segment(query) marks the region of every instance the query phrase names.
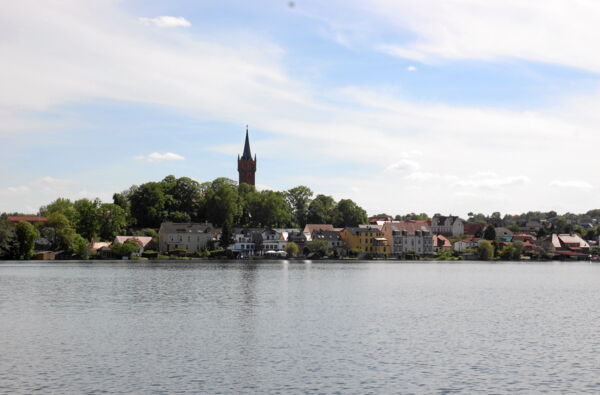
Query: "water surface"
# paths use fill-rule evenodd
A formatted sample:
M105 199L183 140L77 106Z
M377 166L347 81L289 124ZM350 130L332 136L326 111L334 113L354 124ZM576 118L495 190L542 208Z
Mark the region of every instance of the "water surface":
M0 394L41 393L45 394L146 393L462 393L550 392L598 393L600 389L600 264L379 263L135 263L0 263Z

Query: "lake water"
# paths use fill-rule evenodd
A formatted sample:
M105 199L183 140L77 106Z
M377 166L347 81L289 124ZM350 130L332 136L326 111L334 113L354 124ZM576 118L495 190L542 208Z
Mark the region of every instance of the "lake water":
M117 263L0 263L0 394L40 393L55 394L143 393L148 394L200 393L413 393L600 392L600 265L591 264L379 263L172 263L151 264Z

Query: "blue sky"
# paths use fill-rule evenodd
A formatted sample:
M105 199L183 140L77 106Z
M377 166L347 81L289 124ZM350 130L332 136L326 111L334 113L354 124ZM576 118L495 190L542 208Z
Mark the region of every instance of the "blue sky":
M296 1L291 8L288 1L97 1L25 2L7 3L0 17L3 59L0 70L0 141L5 148L0 159L0 211L32 212L57 197L97 197L109 201L113 192L172 174L207 181L223 175L236 179L236 155L242 151L245 125L249 123L253 150L259 158L257 178L258 187L282 190L304 183L317 192L357 201L371 213L439 212L465 215L468 211L513 213L530 210L583 211L599 207L597 164L600 55L592 51L600 37L600 7L585 1L551 1L538 4L496 0L443 2L430 0Z

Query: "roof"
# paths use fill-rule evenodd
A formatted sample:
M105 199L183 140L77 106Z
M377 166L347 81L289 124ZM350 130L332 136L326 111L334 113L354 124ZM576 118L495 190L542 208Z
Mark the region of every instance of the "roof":
M211 232L214 233L215 229L211 223L184 223L162 222L158 233L207 233Z
M100 249L106 247L108 247L112 244L109 242L95 242L91 244L90 248L92 251L96 251Z
M125 243L127 240L132 239L136 240L140 242L142 247L146 247L152 240L152 237L144 236L116 236L115 241L116 243L121 244Z
M248 128L246 126L246 133L244 149L241 159L247 160L251 160L252 158L249 140Z
M431 228L427 225L427 221L419 220L406 220L404 221L396 221L387 223L383 225L383 230L386 232L395 231L397 232L406 231L408 234L413 235L418 231L423 232L427 232L431 233Z
M452 244L449 239L448 239L442 235L434 235L433 238L433 245L436 247L442 247L440 248L448 247L452 247Z
M30 222L45 222L49 219L47 217L39 216L27 215L23 215L21 216L8 216L7 219L10 222L15 223L15 224L23 221Z
M336 231L318 230L312 233L312 240L332 240L337 241L341 239L341 237L340 233Z
M318 230L335 231L335 228L330 224L306 224L304 229L303 232L306 233L311 233Z
M483 224L473 223L468 223L470 222L463 221L464 231L464 233L469 235L473 235L478 232L476 231L482 230L484 226Z
M378 227L374 226L369 226L367 227L348 227L344 229L348 231L349 232L355 234L364 233L379 232L381 231Z

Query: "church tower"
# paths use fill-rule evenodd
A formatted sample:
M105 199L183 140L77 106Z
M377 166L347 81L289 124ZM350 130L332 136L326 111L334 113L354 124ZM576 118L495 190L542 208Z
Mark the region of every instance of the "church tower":
M244 149L241 159L238 154L238 164L239 180L239 184L245 183L250 185L255 186L256 160L256 154L253 160L251 153L248 132L248 128L246 125L246 135Z

